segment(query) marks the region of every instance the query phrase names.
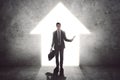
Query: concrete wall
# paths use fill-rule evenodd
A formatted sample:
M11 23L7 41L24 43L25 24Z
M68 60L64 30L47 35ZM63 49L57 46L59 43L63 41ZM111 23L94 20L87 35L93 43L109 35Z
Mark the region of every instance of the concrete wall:
M41 59L40 58L40 35L33 35L29 34L32 29L38 24L40 20L44 18L50 11L59 1L60 0L52 0L54 1L46 0L0 0L0 66L14 66L31 65L35 65L40 66ZM82 23L91 31L91 35L80 35L80 64L83 65L119 65L120 56L119 52L120 46L119 38L120 34L119 35L120 26L119 28L120 22L119 24L120 15L119 17L120 9L119 0L61 0L65 5Z
M119 3L120 1L118 0L84 0L82 6L84 7L81 9L83 14L82 13L82 17L83 18L79 17L84 24L88 27L91 32L91 35L85 36L87 35L81 35L80 40L81 44L80 63L82 65L100 65L111 66L115 66L120 64L119 59L120 61L120 50L119 52L120 46L120 41L119 43L120 35L120 26L119 28L120 22L119 24L120 15L119 17L120 11L120 5Z

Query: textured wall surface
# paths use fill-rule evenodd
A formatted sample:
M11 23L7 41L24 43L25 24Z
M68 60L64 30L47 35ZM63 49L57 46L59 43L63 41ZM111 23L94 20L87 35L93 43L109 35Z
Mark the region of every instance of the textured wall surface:
M91 35L80 35L80 64L83 65L118 65L120 64L119 59L120 61L120 50L119 52L120 46L120 41L119 43L120 35L120 22L119 24L120 16L120 1L118 0L51 0L4 0L0 0L0 65L3 66L9 66L30 65L40 65L40 35L31 35L29 34L32 29L38 24L40 20L44 18L57 3L61 1L84 25L91 31Z
M86 2L83 9L85 10L83 16L82 20L85 25L90 29L91 33L91 35L87 36L81 35L81 54L80 58L81 64L88 65L105 65L109 66L119 65L120 56L119 52L120 54L119 48L120 50L120 44L119 40L120 32L120 26L119 28L120 22L119 24L120 15L119 17L120 10L119 6L120 8L119 0L89 0L87 3L87 0L85 0ZM84 15L84 14L88 14L89 15Z

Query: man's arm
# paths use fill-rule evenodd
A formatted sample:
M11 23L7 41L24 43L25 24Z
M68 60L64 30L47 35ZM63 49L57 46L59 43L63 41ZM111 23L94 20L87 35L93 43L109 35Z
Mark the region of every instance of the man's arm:
M72 39L67 39L65 32L64 33L64 40L68 42L72 42L74 40Z
M54 42L54 33L53 31L53 36L51 48L53 47L55 43Z

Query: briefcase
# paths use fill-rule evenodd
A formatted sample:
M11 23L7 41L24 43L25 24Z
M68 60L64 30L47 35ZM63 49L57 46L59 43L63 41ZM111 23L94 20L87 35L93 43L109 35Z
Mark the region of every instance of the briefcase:
M49 61L52 60L55 55L55 50L51 50L49 54L48 53L48 57Z

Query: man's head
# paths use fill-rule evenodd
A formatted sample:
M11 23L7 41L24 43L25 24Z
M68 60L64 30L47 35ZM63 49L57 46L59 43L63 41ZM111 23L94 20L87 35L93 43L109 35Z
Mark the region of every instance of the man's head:
M57 30L60 30L61 26L61 23L57 22L56 24Z

